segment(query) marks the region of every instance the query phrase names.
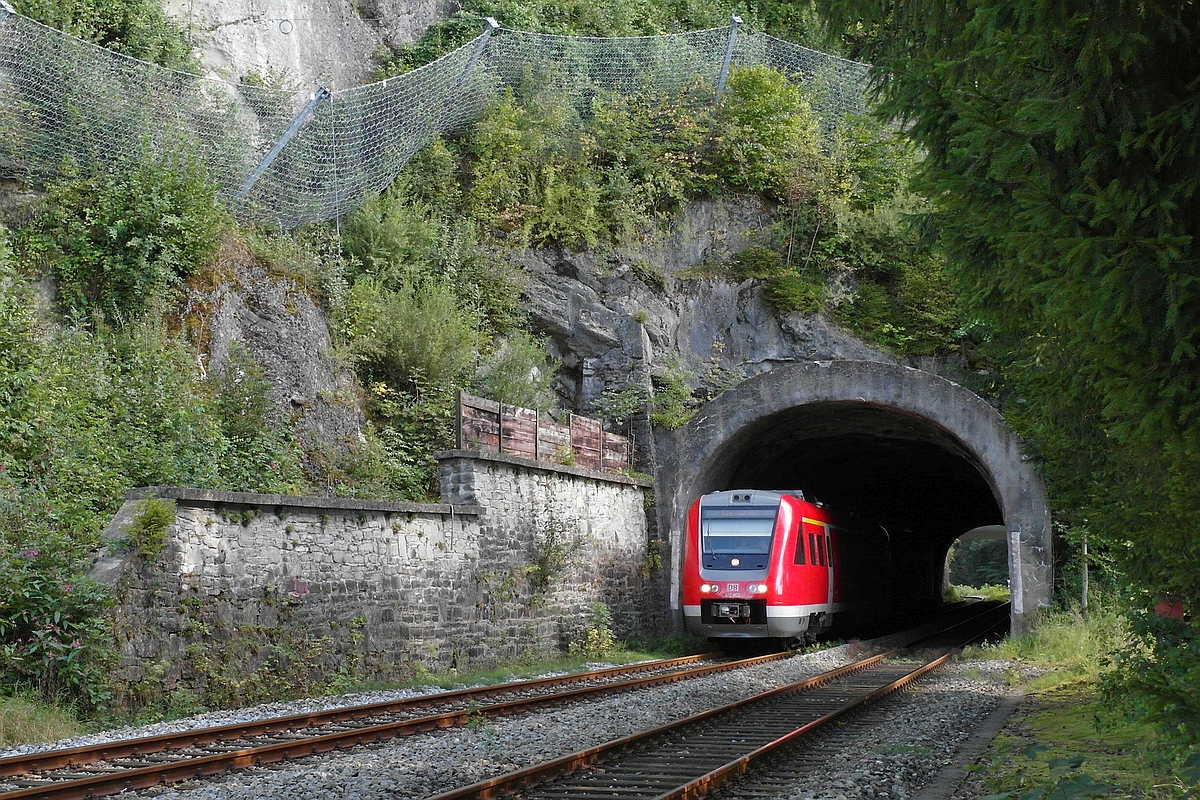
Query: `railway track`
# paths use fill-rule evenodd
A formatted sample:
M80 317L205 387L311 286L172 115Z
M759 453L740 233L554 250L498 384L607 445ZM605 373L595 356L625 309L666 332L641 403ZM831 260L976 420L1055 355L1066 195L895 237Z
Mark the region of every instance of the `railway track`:
M15 787L0 793L0 800L87 798L218 774L227 770L293 759L431 730L460 726L477 719L501 716L588 697L633 690L749 666L786 657L781 653L731 661L717 659L711 654L668 659L586 672L440 693L141 738L0 758L0 786Z
M481 800L511 796L526 800L595 800L618 797L628 800L677 800L700 797L788 750L804 738L818 733L833 723L903 687L947 662L951 650L984 638L996 627L999 615L1008 613L1006 603L919 637L909 647L938 648L945 651L929 659L890 661L899 655L897 651L877 655L825 673L656 728L505 775L434 796L428 800Z
M115 742L0 759L0 787L11 786L14 790L0 793L0 800L25 800L29 798L86 798L215 775L227 770L274 763L377 742L404 735L458 726L545 706L678 681L784 658L785 653L711 664L712 656L694 656L564 676L437 694L246 723L192 730L184 733ZM911 638L928 637L930 630L922 630Z

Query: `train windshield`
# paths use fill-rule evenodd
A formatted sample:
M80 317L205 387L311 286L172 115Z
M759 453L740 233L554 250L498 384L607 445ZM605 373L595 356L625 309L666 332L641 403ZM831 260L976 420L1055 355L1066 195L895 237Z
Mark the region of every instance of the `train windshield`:
M721 555L764 555L770 553L776 513L776 507L744 509L707 509L703 510L701 527L702 549L706 554Z

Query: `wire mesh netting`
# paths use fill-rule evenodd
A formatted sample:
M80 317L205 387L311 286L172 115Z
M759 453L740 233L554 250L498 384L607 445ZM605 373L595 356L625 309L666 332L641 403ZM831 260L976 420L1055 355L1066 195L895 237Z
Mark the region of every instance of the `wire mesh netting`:
M225 199L241 217L286 229L340 217L391 184L407 162L436 136L454 135L478 119L495 99L533 79L554 86L576 103L601 93L675 92L698 83L717 86L728 47L733 66L767 65L807 85L827 131L845 114L863 113L867 66L735 27L649 37L601 38L548 35L490 27L475 40L421 68L386 80L321 96L226 82L170 70L103 49L0 8L0 176L36 183L53 178L66 162L85 169L106 168L145 151L194 155L202 161Z

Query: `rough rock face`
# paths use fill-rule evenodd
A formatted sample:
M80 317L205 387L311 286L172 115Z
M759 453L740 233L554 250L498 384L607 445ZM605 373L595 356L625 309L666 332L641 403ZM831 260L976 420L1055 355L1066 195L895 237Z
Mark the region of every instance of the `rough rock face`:
M187 26L194 36L206 67L217 76L236 81L252 73L286 89L308 88L319 82L331 89L345 89L368 82L378 48L393 43L400 44L415 41L433 21L448 14L454 6L450 0L359 0L274 0L268 4L259 0L167 0L166 11Z
M335 448L357 439L365 422L352 373L333 357L326 315L301 285L289 278L271 275L248 254L227 252L223 260L231 267L233 277L208 290L191 290L187 302L193 313L200 318L202 344L207 342L207 370L219 375L229 367L231 348L240 344L260 367L271 386L273 415L278 423L290 426L308 442Z
M531 280L524 296L534 324L550 337L552 348L563 364L560 392L574 408L587 411L606 388L619 390L674 368L690 375L690 382L701 396L718 390L725 384L793 362L832 359L876 360L895 364L896 358L847 333L822 316L791 313L780 318L765 304L761 287L756 281L735 282L723 277L702 277L704 262L719 262L755 243L771 220L757 199L695 203L682 212L666 236L636 248L623 248L602 256L592 252L570 253L557 249L527 251L522 258Z

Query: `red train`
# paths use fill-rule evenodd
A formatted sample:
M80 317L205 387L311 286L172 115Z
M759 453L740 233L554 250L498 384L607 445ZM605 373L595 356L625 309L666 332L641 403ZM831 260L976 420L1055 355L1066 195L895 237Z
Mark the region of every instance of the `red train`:
M836 521L828 509L797 491L730 490L703 495L689 508L684 542L682 601L687 627L692 634L713 639L775 638L788 643L812 638L828 629L834 620L873 607L866 581L887 565L886 542L868 528ZM885 593L876 591L873 600L883 602Z

